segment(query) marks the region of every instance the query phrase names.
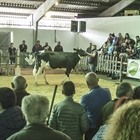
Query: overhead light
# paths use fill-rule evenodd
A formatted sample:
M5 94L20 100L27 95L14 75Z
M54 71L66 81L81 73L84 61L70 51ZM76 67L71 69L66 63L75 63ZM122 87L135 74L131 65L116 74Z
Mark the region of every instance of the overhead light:
M48 12L44 15L48 18L52 17L50 16L52 15Z
M58 2L55 2L55 6L59 5L58 4Z

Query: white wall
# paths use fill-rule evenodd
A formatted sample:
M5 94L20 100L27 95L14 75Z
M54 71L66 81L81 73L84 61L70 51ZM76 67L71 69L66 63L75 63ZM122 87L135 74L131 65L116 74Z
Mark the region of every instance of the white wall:
M22 42L22 40L25 40L28 47L28 50L30 53L34 44L33 43L33 29L13 28L0 28L0 31L9 32L13 32L13 38L14 46L18 49L19 46ZM71 51L69 52L73 51L73 48L76 47L76 39L75 34L69 31L60 30L56 30L56 41L61 41L61 45L63 46L64 51ZM57 42L55 42L55 31L53 30L45 30L39 29L38 34L38 40L40 40L42 46L46 43L44 42L48 42L50 46L51 46L53 50L55 46L56 46Z
M80 34L79 37L79 46L84 47L86 46L87 47L89 46L89 42L93 42L92 43L97 45L98 48L106 41L109 33L115 33L116 36L118 36L119 31L124 37L125 33L129 33L131 38L135 39L136 34L137 35L140 35L140 16L124 16L122 17L114 17L98 18L86 19L87 26L87 30L86 33Z
M54 41L60 41L64 51L71 51L69 52L73 51L73 48L76 47L76 39L75 34L69 31L60 30L56 30L56 32L55 34L55 30L39 30L38 33L38 38L41 42L42 47L45 43L46 42L50 43L48 44L52 47L53 51L55 46L56 46L57 42Z
M117 36L120 31L124 36L127 32L129 33L131 38L135 39L136 34L137 35L140 35L140 25L139 27L140 20L140 16L128 16L124 17L116 17L96 18L84 19L85 22L86 20L87 28L85 33L82 33L78 34L68 31L60 30L56 30L56 40L61 42L62 47L63 45L64 51L72 51L74 47L79 47L85 49L88 47L90 42L97 45L98 48L106 41L109 33L115 33ZM0 31L10 32L13 31L14 39L14 44L17 49L20 43L21 45L21 43L23 39L26 40L26 44L28 45L28 51L32 51L31 50L34 44L33 43L33 29L13 28L0 28ZM53 50L56 44L55 39L55 31L53 30L47 30L39 29L38 34L38 40L42 41L41 42L41 45L44 45L46 41L47 42L48 42L50 46L51 46Z
M13 32L13 40L14 46L18 49L20 44L22 43L22 40L26 40L26 44L28 45L29 50L31 50L31 48L33 45L33 30L31 29L15 28L0 28L0 31L11 32ZM10 47L10 44L9 45Z

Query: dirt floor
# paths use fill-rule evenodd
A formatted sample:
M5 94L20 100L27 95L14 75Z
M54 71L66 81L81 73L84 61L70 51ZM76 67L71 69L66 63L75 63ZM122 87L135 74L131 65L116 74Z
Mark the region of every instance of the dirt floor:
M60 101L64 98L61 92L62 88L61 81L63 80L64 76L63 74L50 74L46 76L49 83L49 85L46 85L45 83L42 75L39 76L38 86L35 86L34 81L34 76L32 75L25 75L25 77L27 80L28 85L27 90L29 93L34 94L39 94L47 96L51 101L55 85L57 84L58 85L57 92L55 100L55 102L59 102ZM88 93L89 90L86 84L84 75L72 74L71 75L71 82L72 80L75 84L76 88L76 93L74 97L75 101L79 102L83 94ZM100 78L99 83L102 87L106 87L109 88L112 94L113 98L115 97L115 90L117 85L111 81L103 80L105 79L101 79ZM11 87L10 83L12 80L13 76L0 76L0 87L7 86L7 87Z
M38 86L37 87L34 83L34 76L32 75L25 75L25 77L27 80L28 85L27 90L30 94L39 94L47 96L50 100L50 102L51 102L55 85L58 85L57 91L54 104L55 103L57 103L64 99L64 95L63 97L61 90L62 92L62 87L61 83L64 77L64 74L48 74L47 77L47 79L49 83L49 85L46 85L45 83L42 75L39 76ZM81 74L71 74L71 82L72 80L75 84L76 89L76 93L74 97L74 100L78 102L80 102L82 95L83 95L89 92L89 90L86 84L85 79L85 75ZM117 85L118 79L117 81L111 80L112 79L105 76L107 75L103 75L99 74L99 79L100 77L99 84L100 86L109 88L111 92L112 96L112 98L115 98L115 91L118 84ZM5 87L3 86L10 87L11 87L10 83L12 80L13 76L0 76L0 87ZM139 85L140 82L138 80L126 79L123 81L127 81L129 82L134 86L132 87Z

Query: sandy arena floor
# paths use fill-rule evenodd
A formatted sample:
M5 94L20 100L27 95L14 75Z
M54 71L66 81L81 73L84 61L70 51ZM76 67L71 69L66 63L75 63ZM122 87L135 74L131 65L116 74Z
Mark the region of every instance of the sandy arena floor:
M61 91L62 89L61 81L63 80L64 76L63 74L48 74L47 77L49 84L50 85L46 85L45 83L42 75L39 76L39 83L38 81L39 86L35 86L34 81L34 76L32 75L25 75L25 77L27 80L28 85L27 90L30 94L39 94L47 96L50 100L51 101L53 94L54 88L57 83L58 86L57 91L54 104L55 103L59 102L64 99L64 96L63 96ZM80 100L83 94L88 93L89 90L86 84L84 75L72 74L71 75L71 82L72 80L75 84L76 89L76 93L74 97L74 100L78 102L80 102ZM105 80L103 79L102 75L99 75L100 81L99 79L99 84L100 86L109 88L111 92L112 96L112 98L115 98L115 91L117 86L118 85L114 83L117 81ZM0 87L5 87L3 86L10 87L11 87L10 83L12 80L13 76L0 76Z

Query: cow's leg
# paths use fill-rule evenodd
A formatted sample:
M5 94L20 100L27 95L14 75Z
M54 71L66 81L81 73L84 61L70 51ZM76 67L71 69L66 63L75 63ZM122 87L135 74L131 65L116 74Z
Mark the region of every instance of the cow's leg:
M48 86L49 83L47 82L46 75L46 71L44 67L43 72L43 74L45 82Z
M39 68L35 75L35 85L38 85L38 77L40 73L42 70L43 69Z
M66 76L65 76L61 83L63 85L65 81L66 81L68 77Z
M65 73L66 75L61 83L61 84L65 84L64 83L67 79L70 80L70 77L68 72L66 71Z

